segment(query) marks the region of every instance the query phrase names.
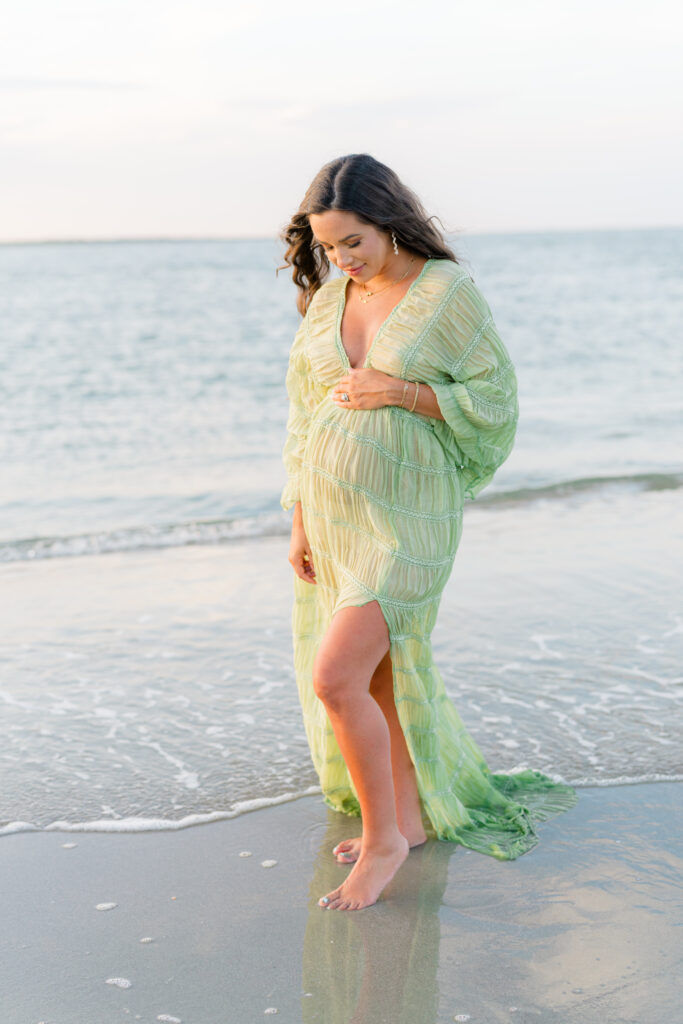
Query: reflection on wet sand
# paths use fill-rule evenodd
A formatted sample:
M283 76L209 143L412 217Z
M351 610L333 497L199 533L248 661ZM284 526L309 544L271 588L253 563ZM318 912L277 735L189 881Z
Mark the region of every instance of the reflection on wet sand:
M679 902L683 875L680 783L581 790L579 804L560 819L543 824L539 847L515 861L503 863L433 839L413 852L376 906L357 913L321 911L316 899L340 883L348 869L334 862L332 847L347 834L349 820L330 813L326 836L318 853L311 885L303 954L303 1024L433 1024L466 1019L494 1024L603 1024L607 1020L654 1022L679 1020L683 997Z
M439 961L440 924L438 916L446 888L449 860L458 847L432 841L413 850L377 905L364 911L352 912L324 911L316 905L318 897L338 885L349 869L336 863L331 852L338 839L339 824L332 820L318 854L310 890L311 901L303 948L303 1022L307 1024L378 1024L385 1021L397 1024L436 1024L439 996L437 977Z

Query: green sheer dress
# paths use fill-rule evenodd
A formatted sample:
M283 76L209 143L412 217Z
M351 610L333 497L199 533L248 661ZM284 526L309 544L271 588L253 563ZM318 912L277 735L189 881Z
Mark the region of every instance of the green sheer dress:
M512 449L518 414L515 372L486 302L468 274L453 261L431 258L380 328L363 364L401 379L422 381L434 390L444 420L434 419L393 406L370 410L341 409L331 400L332 387L351 368L339 333L349 278L329 280L316 292L292 345L287 376L290 405L284 456L288 479L281 501L286 510L299 500L316 571L316 587L294 576L293 638L295 670L308 741L326 802L338 811L359 815L358 800L324 708L312 689L312 667L315 653L335 611L377 600L388 625L396 707L416 773L424 813L436 836L502 859L514 859L537 844L534 823L573 805L574 790L530 769L509 775L492 774L445 691L443 680L433 661L430 638L461 535L464 497L473 498L491 479Z

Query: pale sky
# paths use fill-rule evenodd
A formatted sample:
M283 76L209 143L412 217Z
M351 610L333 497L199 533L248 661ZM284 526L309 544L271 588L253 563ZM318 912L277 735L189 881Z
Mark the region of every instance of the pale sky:
M368 152L393 167L449 229L469 232L683 225L683 8L679 0L497 0L349 3L269 1L235 4L227 0L22 0L5 9L0 27L0 241L69 238L275 236L295 211L312 177L326 161L349 152Z

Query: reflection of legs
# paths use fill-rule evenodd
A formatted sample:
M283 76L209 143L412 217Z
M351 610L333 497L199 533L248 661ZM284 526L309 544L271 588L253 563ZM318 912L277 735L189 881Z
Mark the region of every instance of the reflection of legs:
M343 608L335 614L317 653L313 670L313 681L316 694L324 704L338 744L358 796L363 822L363 835L358 859L345 883L324 898L329 909L360 909L373 903L406 858L409 846L397 825L392 764L390 728L377 702L370 694L370 684L377 667L389 649L388 631L379 603L373 601L363 606Z
M313 993L313 997L302 1000L302 1023L375 1024L385 1021L433 1024L438 1019L439 989L437 978L440 956L441 925L439 913L447 882L449 865L460 847L451 843L430 843L411 852L391 885L392 899L390 921L385 913L347 914L340 922L339 915L321 914L315 903L320 893L331 889L339 875L339 867L328 854L341 823L335 814L323 833L310 886L311 903L303 946L302 978L304 991Z
M388 651L375 669L370 686L370 693L380 707L388 725L390 736L392 773L395 797L396 815L399 829L412 847L425 843L426 837L422 821L421 808L414 768L399 719L394 699L392 662ZM361 847L361 838L353 838L339 843L333 851L340 863L352 863L359 858Z

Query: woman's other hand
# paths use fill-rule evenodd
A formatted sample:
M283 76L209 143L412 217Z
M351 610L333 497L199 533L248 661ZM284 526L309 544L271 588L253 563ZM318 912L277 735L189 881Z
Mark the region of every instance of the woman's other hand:
M315 573L311 551L303 526L301 506L298 501L294 507L294 512L291 535L289 557L289 561L298 577L308 583L316 584Z
M337 383L332 391L332 400L340 407L350 409L375 409L390 405L399 404L403 390L403 381L372 368L351 368ZM348 394L349 401L342 400L342 394Z

